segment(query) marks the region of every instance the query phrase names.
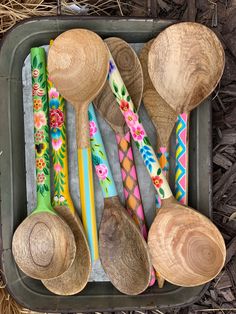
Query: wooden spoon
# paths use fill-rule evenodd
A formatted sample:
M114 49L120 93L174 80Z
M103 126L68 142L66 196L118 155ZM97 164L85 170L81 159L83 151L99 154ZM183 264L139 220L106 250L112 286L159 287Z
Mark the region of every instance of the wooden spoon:
M176 122L177 116L175 112L160 96L156 91L150 79L148 71L148 56L149 50L154 40L151 40L145 44L142 49L139 57L142 67L144 79L143 103L156 129L157 133L157 146L158 148L157 153L160 165L162 170L166 177L168 182L169 174L169 143L171 134ZM164 284L164 280L157 271L158 286L162 288ZM161 208L161 201L157 193L156 200L157 208Z
M49 50L48 61L48 69L50 77L55 86L63 97L69 101L74 107L76 112L77 126L77 137L80 190L80 194L82 213L82 219L87 235L93 262L98 258L98 248L97 229L94 196L94 191L92 171L91 153L89 137L88 110L88 105L100 91L104 84L107 76L109 63L108 58L108 52L106 47L102 40L98 35L91 31L83 29L74 29L65 32L58 36Z
M82 224L78 215L77 214L69 192L68 167L68 163L66 139L66 122L65 102L54 87L52 83L48 80L48 87L49 85L48 95L50 110L49 114L50 118L51 141L52 145L52 156L54 168L54 207L58 214L67 222L74 234L76 245L76 256L71 266L61 275L55 278L42 281L46 288L52 292L59 295L72 295L78 293L84 288L88 281L91 270L91 258L88 244Z
M200 285L213 279L221 270L224 264L226 255L226 249L222 235L213 223L208 218L189 207L182 205L176 201L164 176L160 167L159 163L138 115L135 111L134 106L130 98L127 108L120 108L125 117L124 109L131 112L134 116L135 124L131 124L127 118L126 122L131 131L132 136L141 154L144 161L151 158L151 167L147 167L153 183L158 193L162 200L162 207L158 212L149 232L148 243L152 259L152 263L164 279L174 284L187 287ZM120 98L127 98L129 95L113 59L110 53L110 60L113 70L109 77L109 81L112 91L116 95L118 105L120 105ZM121 95L121 90L126 91Z
M188 22L175 24L167 28L156 37L150 49L148 65L150 78L157 91L164 100L178 113L189 112L197 106L210 95L217 85L222 75L224 68L224 51L222 46L215 33L205 26L201 24Z
M34 131L35 143L36 165L37 189L37 207L18 227L14 234L12 244L12 249L15 260L21 270L29 276L38 279L46 279L55 277L60 275L68 269L74 260L76 251L75 240L72 232L68 226L56 213L51 206L50 195L50 181L49 158L49 140L47 120L47 114L48 114L46 70L45 62L46 62L45 52L43 48L31 48L31 55L32 75L34 118Z
M89 108L90 129L93 160L98 177L102 190L104 198L104 208L99 233L99 248L100 258L104 269L113 285L121 292L130 295L136 295L144 291L149 285L152 267L148 250L147 244L144 239L138 228L127 212L121 204L119 200L114 182L101 136L92 104Z

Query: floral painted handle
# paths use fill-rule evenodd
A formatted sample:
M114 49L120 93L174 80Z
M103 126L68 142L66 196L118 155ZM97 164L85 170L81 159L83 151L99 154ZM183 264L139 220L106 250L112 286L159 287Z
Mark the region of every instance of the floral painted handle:
M47 121L48 119L48 111L47 88L46 63L46 56L44 48L31 48L31 60L32 82L33 109L34 121L34 138L35 146L36 168L37 192L37 207L34 213L37 212L48 211L52 212L53 210L51 206L50 183L50 173L49 144L49 129Z
M65 101L55 88L50 80L48 78L48 95L50 111L49 110L50 124L50 129L52 150L52 154L54 174L54 191L53 206L67 206L73 215L75 213L75 209L69 192L68 171L68 159L67 155L66 134L66 124L65 105Z
M175 179L175 196L178 201L183 204L187 205L188 201L188 139L189 113L184 113L179 115L177 120L176 133L176 156Z
M93 105L94 104L90 104L88 110L89 123L90 133L90 143L92 151L92 156L93 164L95 168L102 190L104 198L112 197L117 195L117 191L114 182L106 153L101 135Z
M165 176L168 174L169 168L169 154L167 148L168 147L160 147L157 152L157 155L160 165ZM156 198L156 206L158 209L161 208L161 199L157 193Z
M134 160L132 150L130 133L129 131L123 136L119 135L121 134L116 134L116 138L118 146L119 152L119 161L120 161L122 177L124 194L126 202L126 207L131 216L140 230L146 241L147 237L147 228L145 222L144 212L142 204L140 192Z
M135 143L140 152L147 169L150 175L155 188L161 199L166 199L172 196L172 193L165 177L162 171L159 163L146 132L136 111L126 88L118 70L112 57L110 53L110 66L108 78L109 83L112 90L116 98L116 100L124 116L126 122L130 130Z

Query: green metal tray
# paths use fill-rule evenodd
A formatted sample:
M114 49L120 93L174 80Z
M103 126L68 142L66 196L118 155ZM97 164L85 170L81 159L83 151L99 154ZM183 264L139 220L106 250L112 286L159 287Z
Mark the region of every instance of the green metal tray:
M40 281L29 278L20 271L16 265L12 256L11 245L12 236L15 229L27 215L26 180L24 124L24 117L22 87L22 69L23 63L32 46L39 46L48 44L49 40L55 37L64 31L73 28L86 28L95 31L104 38L112 36L118 36L131 43L140 42L145 42L155 36L163 29L174 22L166 20L113 18L75 17L48 17L37 19L31 19L19 24L10 31L2 42L0 53L0 158L0 184L1 198L0 213L1 225L0 230L1 240L0 244L1 266L9 292L17 301L25 307L36 311L49 312L79 312L133 310L160 308L166 308L174 306L185 306L197 300L205 290L206 286L190 288L177 287L167 283L163 289L159 289L156 285L146 290L141 296L129 296L119 293L110 282L92 282L78 295L66 297L56 296L46 290ZM212 189L211 178L211 113L210 102L206 101L191 114L190 129L190 178L189 204L207 216L211 216Z

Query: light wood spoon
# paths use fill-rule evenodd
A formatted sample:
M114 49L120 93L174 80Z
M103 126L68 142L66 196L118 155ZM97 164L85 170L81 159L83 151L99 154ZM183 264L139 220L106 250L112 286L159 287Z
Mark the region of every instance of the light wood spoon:
M119 151L119 158L123 182L124 195L127 209L140 229L145 239L147 239L147 230L144 213L138 181L131 143L130 132L125 123L125 120L118 107L117 108L116 100L107 82L104 86L101 93L97 96L93 102L97 110L114 131L116 135L116 139ZM119 38L112 37L105 40L117 64L135 105L138 111L141 102L143 87L143 78L141 65L134 51L127 42Z
M136 295L144 291L149 285L152 267L148 250L147 244L144 239L138 228L125 209L120 202L116 189L105 150L94 110L92 105L89 106L89 118L91 127L91 142L93 158L93 162L95 167L102 190L104 198L104 208L99 233L99 248L100 258L104 269L113 285L121 292L130 295Z
M87 235L91 253L92 260L95 261L98 257L98 248L97 229L95 208L93 178L89 133L88 112L88 105L96 96L99 93L105 82L107 77L109 64L107 48L102 40L98 35L91 31L83 29L73 29L63 33L56 38L49 50L48 59L48 69L50 78L61 95L73 105L76 113L76 127L78 154L80 193L82 215L82 219Z
M149 232L148 241L153 264L164 279L174 284L187 287L200 285L209 281L215 277L221 270L224 264L226 255L226 249L222 235L213 223L209 219L192 208L182 205L176 201L164 176L160 167L159 163L138 115L135 111L131 98L125 110L131 112L134 118L132 122L136 121L136 123L131 123L126 118L126 122L130 129L133 138L141 154L144 161L148 158L152 158L151 167L147 168L153 183L162 201L162 207L158 212ZM112 90L116 97L122 113L125 115L124 108L120 107L121 98L127 98L129 95L113 59L110 53L110 64L112 64L113 71L109 75L109 82ZM126 93L121 94L122 89Z
M34 131L35 145L36 167L37 191L37 207L18 227L13 235L12 247L14 258L20 269L29 276L38 279L46 279L55 277L60 275L68 269L74 260L76 251L75 240L72 232L68 226L53 209L51 205L50 185L49 148L49 135L47 122L48 108L47 96L46 63L46 56L43 48L32 48L31 53L33 105L34 111Z
M66 140L66 118L65 101L59 94L49 79L48 82L48 96L50 108L49 112L52 150L52 155L54 170L54 207L57 212L67 223L70 227L75 237L76 249L76 256L71 266L61 275L55 278L42 281L46 288L52 292L59 295L73 295L80 292L87 284L91 270L91 258L88 244L84 230L71 198L69 190L68 165L67 147Z
M125 207L133 219L143 235L145 240L147 240L147 230L144 211L142 202L133 153L130 132L121 113L119 108L116 103L116 99L111 90L108 81L104 86L101 93L97 96L93 102L98 111L104 119L111 127L114 131L116 135L116 139L118 146L118 153L120 164L122 177L125 202ZM135 52L128 43L121 39L115 37L111 37L104 40L108 46L119 69L131 96L134 101L135 106L137 110L139 109L142 97L143 87L143 78L141 65ZM155 283L155 275L153 270L150 286Z
M217 85L223 73L225 60L223 47L214 32L202 24L188 22L175 24L167 28L157 36L152 45L149 52L148 68L150 77L153 84L159 94L173 109L177 113L189 112L199 105L205 99L209 96Z
M142 67L144 79L143 103L146 109L148 114L152 121L156 129L157 133L157 152L159 153L158 157L161 168L167 179L169 182L169 161L168 157L169 153L169 143L171 134L176 122L177 116L175 112L161 97L157 92L152 83L149 76L148 69L148 54L151 46L154 40L149 40L143 47L140 53L139 57ZM158 286L162 288L164 284L164 280L158 272L157 273ZM157 193L156 200L157 208L161 208L161 201Z

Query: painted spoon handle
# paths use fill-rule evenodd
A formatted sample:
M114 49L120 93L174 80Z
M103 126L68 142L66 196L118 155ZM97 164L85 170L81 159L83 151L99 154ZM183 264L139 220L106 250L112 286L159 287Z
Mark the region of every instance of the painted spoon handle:
M188 148L189 143L188 139L189 127L189 113L184 113L179 115L177 120L176 131L176 152L175 183L175 196L178 201L186 206L188 202Z
M105 149L99 128L96 116L94 109L93 104L90 104L89 107L88 112L90 132L90 143L92 151L92 156L93 164L101 186L104 198L109 198L117 195L117 192L110 167Z
M37 194L37 209L33 212L40 211L52 211L51 203L50 186L50 170L49 147L49 138L48 115L47 85L46 66L46 56L44 48L31 48L31 59L32 81L33 110L34 118L34 136L35 146L36 168Z
M51 81L48 78L48 91L49 107L50 129L52 150L52 154L54 175L54 191L53 206L67 206L74 215L75 210L69 191L68 168L68 161L66 139L66 118L65 101L56 89Z
M131 138L129 130L124 136L119 135L121 134L116 134L116 140L118 145L119 153L119 158L121 169L123 185L124 194L126 202L126 207L136 224L139 228L145 240L147 239L147 228L145 222L144 210L143 209L140 192L137 176L133 155L131 143Z
M140 192L134 160L132 148L130 132L129 131L123 136L119 135L121 134L116 134L116 140L118 145L119 153L119 158L121 169L123 185L124 194L126 202L126 207L132 218L140 230L145 240L147 240L147 227L146 227L144 211L142 204ZM149 286L151 286L156 282L155 276L155 272L152 268L152 274Z
M161 199L166 199L172 196L172 193L168 183L162 171L159 163L146 132L136 111L133 104L130 96L126 88L118 70L112 57L110 53L110 66L108 78L109 83L112 90L116 98L118 104L129 128L132 136L136 145L140 152L147 169L150 175L155 188Z

